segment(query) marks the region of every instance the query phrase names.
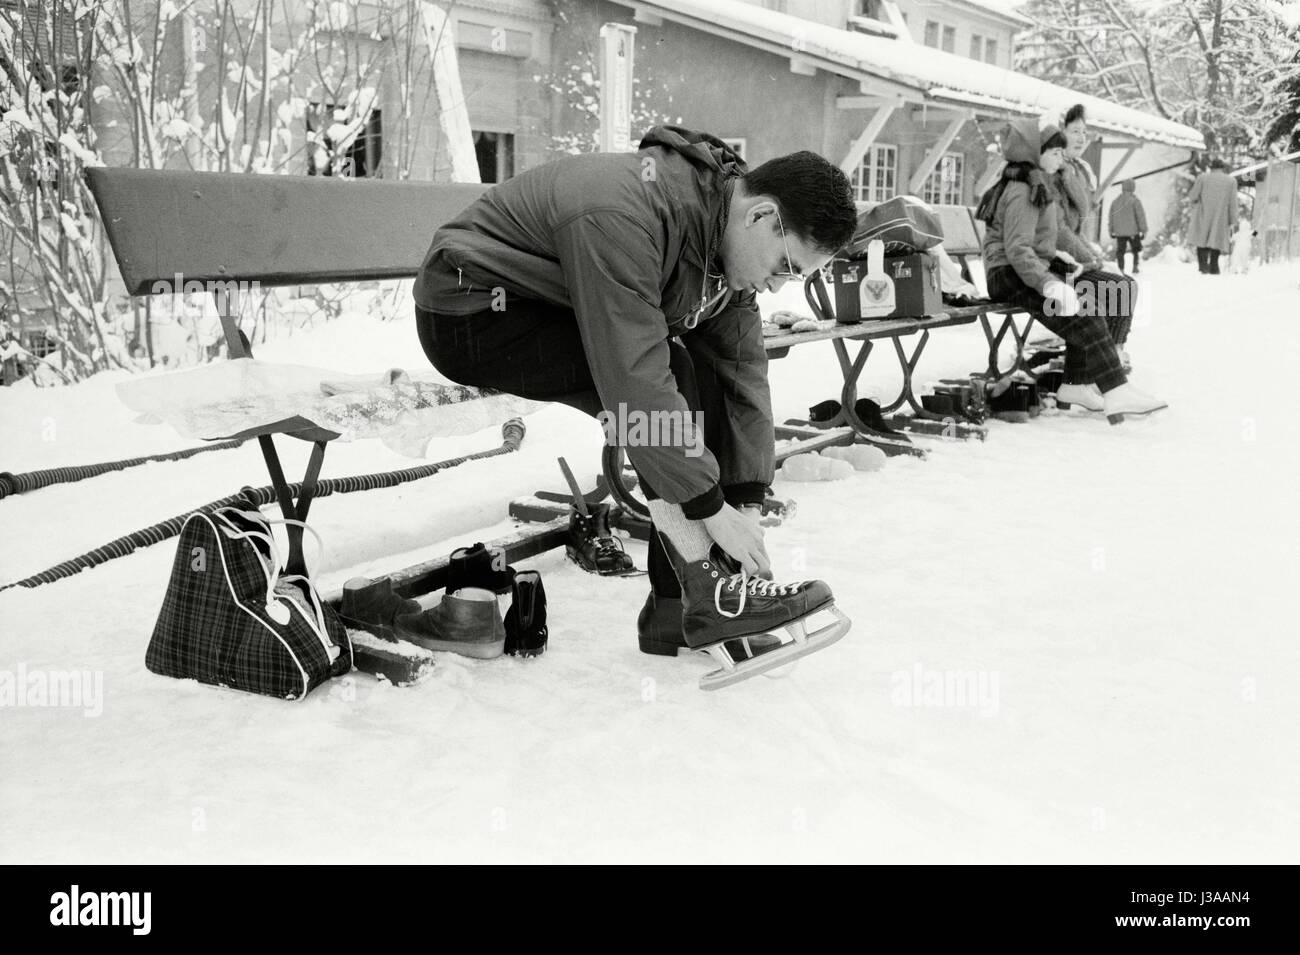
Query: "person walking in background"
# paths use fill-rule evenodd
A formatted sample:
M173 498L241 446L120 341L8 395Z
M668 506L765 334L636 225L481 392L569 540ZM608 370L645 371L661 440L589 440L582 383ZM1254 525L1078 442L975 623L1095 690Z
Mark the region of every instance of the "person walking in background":
M1199 271L1204 274L1220 274L1219 255L1228 253L1230 246L1230 233L1237 211L1237 192L1235 179L1227 173L1225 163L1218 158L1210 162L1209 169L1198 176L1188 195L1191 210L1189 239L1196 248Z
M1119 270L1123 273L1126 252L1131 249L1133 256L1132 275L1139 274L1142 241L1147 230L1147 222L1143 205L1135 192L1135 180L1129 179L1122 183L1120 196L1114 201L1109 211L1109 233L1116 241L1116 259Z

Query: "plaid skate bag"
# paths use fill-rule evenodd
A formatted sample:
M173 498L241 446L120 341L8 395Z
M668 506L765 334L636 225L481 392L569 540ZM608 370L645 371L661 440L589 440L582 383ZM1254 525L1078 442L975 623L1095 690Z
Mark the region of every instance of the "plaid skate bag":
M352 670L352 646L344 628L330 607L322 603L310 581L301 575L283 575L270 523L258 510L231 508L189 515L183 524L166 594L146 654L146 665L153 673L287 699L301 699L323 682Z

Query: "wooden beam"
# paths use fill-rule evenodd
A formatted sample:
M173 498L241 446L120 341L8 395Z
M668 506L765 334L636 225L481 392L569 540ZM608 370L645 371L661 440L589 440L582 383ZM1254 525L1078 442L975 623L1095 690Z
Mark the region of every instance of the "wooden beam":
M458 66L457 52L448 17L443 9L430 2L423 2L421 8L425 38L428 46L435 92L438 102L438 117L448 144L448 151L452 164L452 180L459 183L481 183L469 118Z
M954 117L927 153L914 172L908 184L908 192L914 195L918 194L931 173L966 122L973 118L973 113L968 110L963 110Z
M891 106L886 106L878 109L866 125L863 132L853 143L840 165L841 170L851 179L859 164L869 148L882 131L886 123L896 109Z
M663 25L663 18L643 7L634 7L634 11L633 18L635 22L644 24L648 26L659 27Z
M812 63L799 57L791 57L789 63L789 69L792 74L806 76L815 76L817 73L817 67Z
M907 102L900 96L860 95L858 96L836 96L836 109L875 109L887 106L900 109Z
M898 38L901 42L914 43L914 39L897 3L896 0L881 0L880 6L886 21L898 30Z
M1122 155L1103 181L1098 186L1093 195L1093 200L1095 204L1104 192L1115 180L1119 172L1132 156L1138 147L1135 145L1129 147L1126 152Z

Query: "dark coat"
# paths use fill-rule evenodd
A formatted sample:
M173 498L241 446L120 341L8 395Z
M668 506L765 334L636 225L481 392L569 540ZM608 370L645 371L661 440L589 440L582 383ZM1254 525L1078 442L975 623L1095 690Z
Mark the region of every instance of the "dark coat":
M719 139L673 127L656 127L645 136L637 153L576 155L530 169L492 188L461 215L437 231L413 289L416 302L429 311L464 314L490 309L496 286L511 294L573 308L602 407L648 413L689 411L669 367L668 338L679 335L698 367L706 366L721 384L722 408L711 409L710 434L721 434L700 457L678 447L637 447L626 450L633 463L663 500L711 513L722 503L721 486L768 486L774 477L774 426L760 317L753 294L725 293L719 314L702 318L700 309L719 287L717 259L734 182L746 167Z
M1222 171L1212 170L1201 173L1194 183L1188 197L1191 207L1191 214L1189 230L1189 243L1198 248L1212 248L1226 254L1230 247L1230 234L1238 212L1237 186L1234 178Z

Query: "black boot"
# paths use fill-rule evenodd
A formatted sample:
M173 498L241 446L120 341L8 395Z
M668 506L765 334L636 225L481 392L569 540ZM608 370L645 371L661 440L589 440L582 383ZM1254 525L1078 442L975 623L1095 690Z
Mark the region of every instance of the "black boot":
M540 574L535 571L525 570L516 573L513 583L513 601L504 621L506 633L505 653L511 655L526 656L539 656L545 651L548 639L546 596Z
M612 535L609 525L609 503L587 503L586 508L588 513L584 516L575 506L571 506L566 551L567 556L586 571L604 576L625 575L637 572L633 560L625 551L621 541Z
M506 564L503 552L489 550L480 542L469 548L459 548L453 551L449 559L445 591L450 594L467 587L485 589L497 594L510 592L515 571Z
M395 619L398 614L420 613L422 608L416 600L400 597L393 592L391 578L385 577L375 580L363 577L349 579L344 585L339 617L350 628L368 632L394 643L398 638L395 632Z

